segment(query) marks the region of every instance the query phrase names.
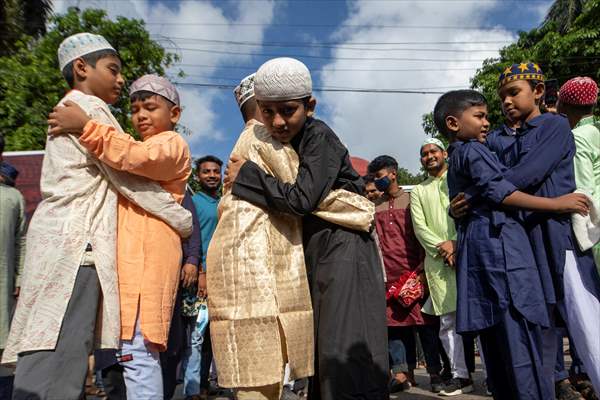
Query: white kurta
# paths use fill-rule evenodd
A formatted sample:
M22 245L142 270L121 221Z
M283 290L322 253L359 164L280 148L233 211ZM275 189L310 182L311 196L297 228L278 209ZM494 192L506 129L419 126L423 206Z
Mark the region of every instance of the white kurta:
M93 157L79 144L77 136L61 135L48 138L46 146L41 179L42 200L34 214L27 232L25 261L20 295L2 362L7 363L15 362L19 353L38 350L51 350L55 348L63 318L72 293L78 269L88 243L93 246L93 255L102 291L97 328L97 345L101 348L118 348L120 332L120 316L116 258L117 216L117 191L124 196L165 221L184 236L189 235L192 227L191 213L182 207L159 185L146 179L109 168ZM91 118L101 123L110 124L122 131L106 104L98 98L73 90L62 99L60 104L68 99L75 102L86 111Z

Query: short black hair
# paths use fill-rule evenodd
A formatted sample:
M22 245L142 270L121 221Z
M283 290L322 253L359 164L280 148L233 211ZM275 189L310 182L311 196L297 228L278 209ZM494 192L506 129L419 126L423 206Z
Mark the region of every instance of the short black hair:
M195 165L196 165L196 169L199 169L201 164L205 163L206 162L213 162L219 165L219 167L222 167L223 163L218 157L211 155L206 155L196 160Z
M98 61L103 58L110 56L115 56L120 57L116 51L108 49L103 49L78 57L84 60L88 64L95 68ZM74 79L73 64L75 60L74 60L65 65L62 71L63 76L68 83L69 87L73 88L74 84Z
M450 91L442 95L438 100L434 108L433 116L435 125L439 132L448 138L452 133L447 129L446 118L449 116L459 117L467 109L474 106L488 105L484 96L480 93L474 90L467 89L465 90L458 90Z
M373 174L366 174L368 175L364 175L362 178L365 184L372 183L374 182L375 178Z
M161 95L150 91L141 90L143 91L138 91L130 95L130 102L132 103L136 101L142 101L142 102L151 97L156 96L160 97L161 98L167 102L170 108L171 108L177 105L176 104L172 102L172 101Z
M392 157L387 155L381 155L372 160L369 164L367 168L369 174L374 174L382 169L386 168L387 169L396 172L398 169L398 164L396 160Z
M0 136L0 154L2 154L4 152L5 144L4 136L1 133Z
M578 105L565 103L561 103L561 107L567 111L571 111L578 115L588 115L593 113L595 106L593 105Z

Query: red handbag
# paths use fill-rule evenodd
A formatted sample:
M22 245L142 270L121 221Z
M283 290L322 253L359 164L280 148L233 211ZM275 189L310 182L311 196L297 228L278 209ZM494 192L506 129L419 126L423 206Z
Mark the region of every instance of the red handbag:
M423 298L425 292L423 283L420 281L419 276L420 271L415 270L401 276L397 282L391 285L386 294L386 300L395 299L404 307L411 307L415 301Z

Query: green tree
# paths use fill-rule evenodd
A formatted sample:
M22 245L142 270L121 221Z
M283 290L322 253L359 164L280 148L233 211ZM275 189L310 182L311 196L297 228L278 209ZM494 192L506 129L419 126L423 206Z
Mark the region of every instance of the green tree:
M57 48L64 38L79 32L91 32L103 35L118 50L123 63L123 75L127 83L146 73L164 74L165 69L177 61L177 55L167 52L157 43L150 38L143 21L121 17L114 21L108 19L105 12L100 10L90 10L80 11L72 7L66 14L50 17L50 30L38 40L26 35L17 44L16 51L11 55L0 57L0 72L2 76L0 83L0 131L6 139L6 150L26 150L43 149L45 145L48 114L69 89L59 70L57 58ZM111 110L123 128L129 132L133 132L129 119L130 107L126 94L128 90L126 85L120 100Z
M574 22L576 18L580 15L587 0L556 0L551 6L543 23L543 25L551 25L561 33L567 32Z
M3 0L0 4L0 55L6 55L13 52L19 40L25 35L36 37L42 36L46 31L46 23L52 12L52 4L50 0Z
M589 76L596 80L600 80L600 23L600 0L580 1L582 8L577 16L574 10L571 23L565 25L564 32L560 31L562 25L551 18L538 29L520 33L518 41L501 49L499 58L486 59L471 81L472 87L485 95L489 104L489 118L493 127L501 124L503 120L500 105L500 100L497 94L497 80L500 73L510 64L526 61L536 62L542 69L547 79L552 78L558 79L560 85L574 76ZM554 5L565 2L558 0Z
M407 169L399 166L397 174L397 180L398 184L403 185L415 185L421 183L426 177L423 172L417 174L413 174Z

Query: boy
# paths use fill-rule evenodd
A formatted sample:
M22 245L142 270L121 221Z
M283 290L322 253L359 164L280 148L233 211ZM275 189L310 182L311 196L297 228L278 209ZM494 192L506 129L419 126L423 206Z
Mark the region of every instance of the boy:
M448 178L449 195L451 199L461 192L468 193L472 212L457 223L457 333L479 333L495 399L548 399L552 392L542 374L541 355L541 332L549 323L543 289L536 263L525 231L514 212L504 211L501 206L560 212L586 212L588 204L581 194L566 195L556 199L538 198L517 191L514 186L503 178L504 171L497 158L483 144L489 127L485 97L471 89L447 92L438 101L434 110L434 119L437 129L448 138L450 143L450 154Z
M543 75L539 67L532 63L520 63L507 68L500 77L498 93L509 118L520 123L510 165L505 177L519 189L538 196L554 197L573 192L576 187L573 159L576 152L575 142L567 119L562 116L550 113L542 114L539 106L544 92ZM581 252L575 242L569 216L553 214L532 213L525 215L525 222L543 280L548 303L555 303L596 390L600 390L600 341L600 324L587 316L597 314L600 309L600 277L596 274L592 251ZM557 356L552 353L548 358L553 362Z
M162 377L158 353L165 350L180 273L182 253L180 239L170 227L123 197L119 197L118 269L121 315L122 358L133 356L131 360L123 363L128 398L162 398ZM179 202L183 199L186 183L191 170L188 144L173 130L180 117L181 112L178 93L175 88L167 79L154 75L145 75L134 82L130 88L130 95L133 125L144 141L137 141L127 134L118 131L114 126L101 123L92 119L74 104L67 103L51 115L51 120L56 127L50 132L61 130L77 132L83 129L79 141L91 154L110 167L155 180Z
M342 189L359 194L363 193L364 185L361 178L351 166L347 150L330 128L321 121L312 118L316 102L312 94L312 84L310 73L304 64L292 58L277 58L264 63L257 72L255 79L255 94L265 127L276 142L290 145L298 155L299 163L296 178L287 182L267 173L257 164L232 155L227 180L232 186L232 194L242 199L270 210L302 217L304 252L313 302L316 349L316 378L310 383L311 398L334 399L350 398L387 399L388 365L384 289L382 271L375 244L369 233L344 228L312 214L333 189Z
M88 360L94 341L94 329L99 330L100 348L118 348L120 331L119 302L116 259L117 247L117 191L167 222L183 235L188 235L191 230L191 215L157 184L108 167L90 155L73 134L48 137L41 181L43 200L38 206L29 226L22 287L3 362L14 362L19 354L16 372L14 398L77 399L82 395ZM116 52L102 36L81 32L64 40L58 51L60 69L73 90L58 104L70 100L80 105L92 117L119 128L106 103L116 102L123 82L120 72L121 63Z
M431 314L439 316L440 322L439 337L450 361L452 378L441 391L442 396L453 396L473 391L473 385L465 359L463 340L456 332L456 285L455 262L456 236L455 226L448 213L449 206L446 159L448 155L444 144L439 139L429 138L423 144L420 150L421 164L428 174L428 179L414 187L410 194L410 207L415 235L425 250L424 268L427 280L432 307Z

